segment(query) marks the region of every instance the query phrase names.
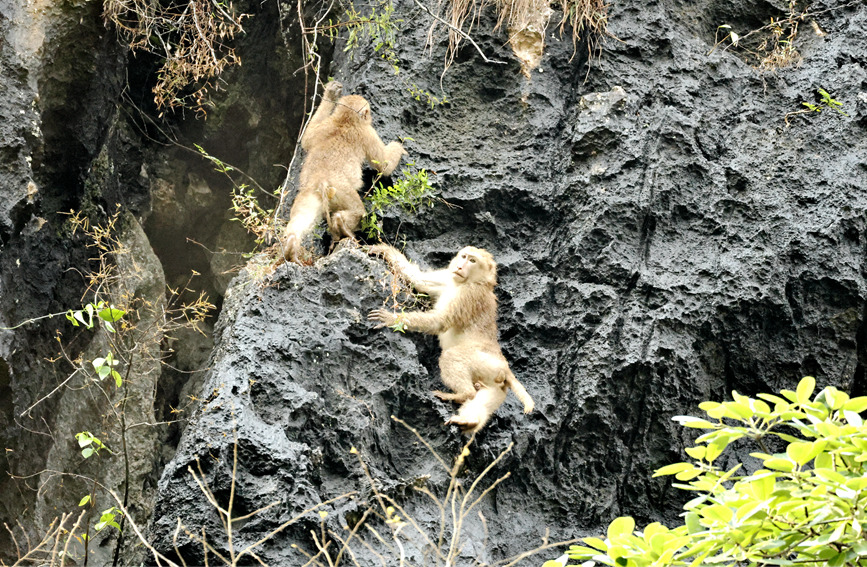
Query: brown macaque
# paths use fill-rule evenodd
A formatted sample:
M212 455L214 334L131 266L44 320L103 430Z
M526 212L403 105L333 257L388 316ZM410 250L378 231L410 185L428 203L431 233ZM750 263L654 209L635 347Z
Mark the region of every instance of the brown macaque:
M284 259L302 264L302 241L324 216L334 244L344 238L353 239L366 209L357 191L362 188L362 167L366 162L383 175L391 175L405 151L401 143L394 141L384 144L372 126L370 104L359 95L340 96L343 87L339 82L331 81L326 86L321 103L309 122L300 142L306 154L300 173L298 193L290 211L290 217L282 242Z
M498 343L497 318L497 301L493 290L496 284L496 264L491 254L485 250L473 247L463 248L451 261L448 268L425 272L411 262L399 251L387 244L368 247L368 254L383 256L394 271L404 277L419 291L429 295L436 300L431 310L425 311L414 311L397 314L385 309L372 310L367 319L379 322L378 328L399 323L407 330L437 335L442 349L439 364L443 383L451 389L452 393L433 391L438 398L463 404L455 415L445 423L458 425L466 433L478 433L505 400L509 387L524 406L524 413L530 413L534 407L533 400L511 371Z

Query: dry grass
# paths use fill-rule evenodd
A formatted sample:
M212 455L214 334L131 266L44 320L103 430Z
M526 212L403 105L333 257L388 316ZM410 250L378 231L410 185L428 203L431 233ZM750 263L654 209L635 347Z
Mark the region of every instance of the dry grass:
M104 0L104 18L115 25L119 33L133 51L146 51L162 58L163 64L158 73L157 83L153 89L155 103L160 110L182 107L194 108L198 113L206 113L208 91L225 67L240 63L240 59L229 44L237 34L243 33L242 22L244 15L236 13L231 3L226 4L216 0L176 0L168 3L145 0Z
M599 40L606 34L608 5L602 0L559 0L559 8L563 14L559 26L561 35L570 33L575 54L580 41L586 41L590 58L597 54L600 47ZM537 36L540 49L544 47L544 32L553 11L549 0L492 0L498 15L495 31L505 26L510 35L510 44L528 29ZM443 19L434 22L428 33L428 46L433 45L435 30L441 22L449 27L449 41L445 57L445 67L448 68L453 62L461 41L471 35L474 28L478 25L482 12L488 4L488 0L440 0L435 10L436 14L446 13Z

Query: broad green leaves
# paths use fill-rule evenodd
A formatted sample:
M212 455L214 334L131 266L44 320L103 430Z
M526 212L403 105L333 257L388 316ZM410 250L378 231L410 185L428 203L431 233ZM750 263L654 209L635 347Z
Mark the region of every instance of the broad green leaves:
M780 395L760 394L757 400L734 392L730 402L703 402L699 407L706 412L708 420L684 415L673 418L684 426L707 430L686 452L694 461L670 464L657 470L654 477L672 475L683 484L673 485L698 494L684 506L685 524L672 530L655 522L636 532L632 518L617 518L609 527L605 539L586 538L567 552L572 561L623 567L720 564L724 565L833 566L867 566L867 545L863 531L867 526L867 429L860 414L867 409L867 397L852 398L830 386L814 396L816 380L807 376L793 390L781 390ZM778 438L770 447L786 446L782 453L751 452L762 465L750 474L744 474L740 464L726 471L713 463L731 443L744 437L758 443L764 452L768 436Z
M79 447L82 449L82 455L84 458L88 458L95 454L98 454L100 450L105 450L112 454L112 451L105 446L102 441L87 431L76 433L75 438L77 439ZM83 506L83 503L78 504Z
M96 531L100 531L106 527L110 526L120 530L120 526L117 521L118 518L122 516L122 512L116 507L112 506L112 507L102 512L99 522L96 523L94 527Z
M88 329L92 329L95 323L94 316L101 320L103 325L108 331L112 333L116 332L112 324L121 319L127 312L110 305L103 301L96 303L90 303L84 306L82 310L68 310L65 317L75 326L84 326Z
M122 376L113 368L119 364L119 361L114 359L112 353L110 352L104 357L99 357L93 360L92 364L100 380L110 376L114 379L117 387L120 388L122 385Z

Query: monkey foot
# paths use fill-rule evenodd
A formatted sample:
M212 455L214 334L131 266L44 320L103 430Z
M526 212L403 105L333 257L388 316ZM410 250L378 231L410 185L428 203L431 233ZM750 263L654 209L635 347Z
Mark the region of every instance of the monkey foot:
M459 393L448 393L436 390L437 391L432 391L433 395L441 400L446 401L452 401L458 403L463 403L474 398L476 393L474 392L458 394Z
M433 395L439 399L445 401L451 401L455 400L455 394L443 392L438 390L434 390L436 391L432 391Z
M458 416L453 416L444 423L447 425L456 425L464 429L473 428L479 425L479 420L475 419Z

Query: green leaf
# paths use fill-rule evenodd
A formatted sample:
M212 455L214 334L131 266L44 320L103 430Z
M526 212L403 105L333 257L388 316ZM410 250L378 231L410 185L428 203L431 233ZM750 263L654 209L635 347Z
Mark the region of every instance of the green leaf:
M635 528L635 522L633 518L628 516L623 517L619 517L612 521L607 530L607 537L611 542L619 536L632 534Z
M861 396L859 397L851 398L844 404L842 409L859 413L864 412L867 408L867 396Z
M695 534L704 531L704 527L701 525L700 520L699 514L695 512L689 512L686 514L685 523L689 534Z
M859 413L853 411L847 410L843 410L843 415L846 420L848 424L852 425L853 427L860 428L863 426L863 421Z
M713 462L722 452L726 446L725 444L721 445L714 443L712 443L707 446L707 449L705 455L705 459L709 462Z
M699 510L699 514L705 519L717 522L728 524L732 519L734 515L733 510L726 506L718 504L714 504Z
M89 502L91 498L90 494L83 496L78 505L80 507L85 505Z
M126 313L125 311L111 306L98 312L99 318L106 322L115 322L122 318Z
M693 467L692 469L679 472L675 476L676 479L682 481L688 481L693 479L697 477L703 473L702 469L698 467Z
M802 379L799 383L796 390L796 399L799 404L804 404L808 403L815 388L815 378L808 376Z
M592 537L583 538L584 543L600 551L606 552L608 548L607 544L602 540L598 538Z
M790 405L784 399L774 395L765 393L757 394L757 397L770 402L774 403L775 406L782 406L784 407Z
M790 443L786 449L786 453L791 460L802 466L811 460L819 451L814 452L815 448L814 443L800 442L795 443Z
M775 488L776 481L773 475L764 475L749 482L749 488L757 500L763 501L769 499L772 495Z
M812 472L817 476L823 479L833 483L841 484L845 483L846 479L842 474L829 468L815 468Z
M704 459L707 450L707 446L697 446L695 447L686 448L685 451L688 455L696 460L700 460Z
M668 465L656 470L653 476L653 478L661 476L676 474L683 471L693 469L694 465L687 463L681 462Z
M82 449L82 454L85 459L88 458L93 455L94 451L94 449L90 447L89 447Z
M764 464L765 467L770 469L775 470L786 472L791 472L794 470L795 466L793 462L786 459L778 458L773 458L765 461Z
M833 465L833 458L828 452L823 452L816 456L814 464L814 468L817 470L822 469L831 469Z

